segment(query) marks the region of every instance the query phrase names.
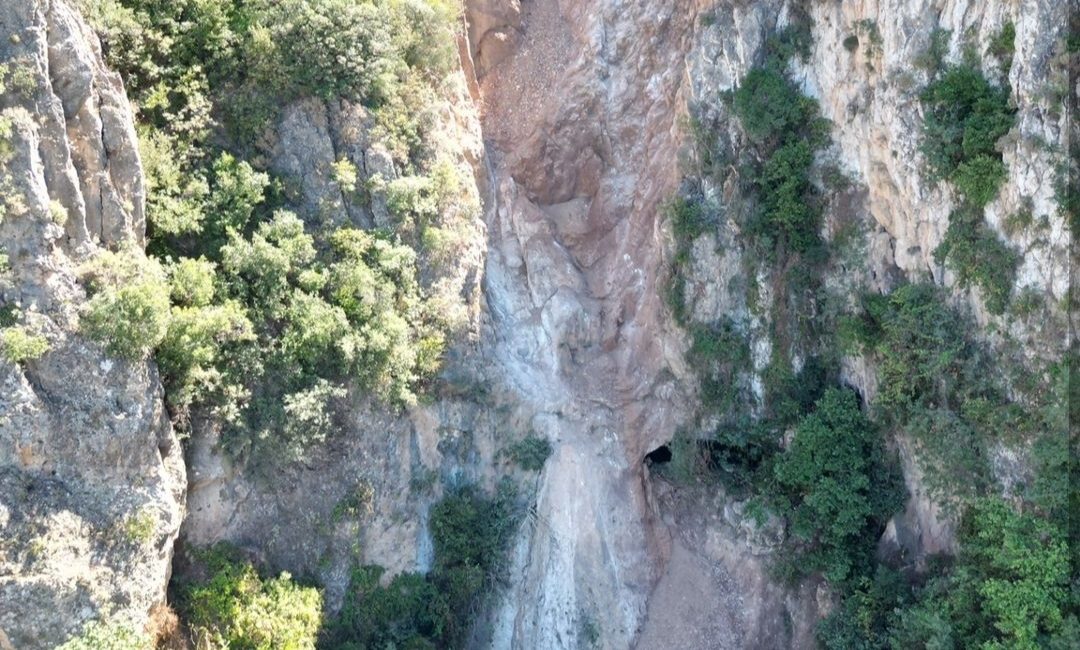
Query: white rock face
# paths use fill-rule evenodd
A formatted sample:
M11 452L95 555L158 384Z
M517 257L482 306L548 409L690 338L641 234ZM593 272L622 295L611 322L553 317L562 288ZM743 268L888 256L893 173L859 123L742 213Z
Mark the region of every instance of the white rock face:
M720 96L761 60L765 36L785 24L792 9L786 2L632 3L597 0L504 6L507 13L492 12L491 3L471 2L470 35L477 60L491 56L491 41L500 43L493 59L478 67L492 189L487 205L491 238L486 287L501 367L510 384L542 417L535 429L549 432L558 449L543 473L535 527L518 548L516 584L500 615L495 647L629 647L659 647L665 631L693 623L669 601L677 594L730 621L726 634L681 638L677 647L767 647L812 645L812 622L780 641L761 632L779 611L805 623L814 617L815 594L779 594L750 559L753 542L735 531L684 515L662 523L639 464L643 454L669 437L688 412L683 348L656 302L664 239L656 205L674 190L678 175L679 119L689 102L707 115L725 115ZM986 52L988 41L1010 20L1016 25L1016 54L1008 75L1018 110L1017 127L1002 141L1009 179L986 213L989 224L1024 257L1015 288L1029 287L1047 298L1046 312L1027 321L989 315L977 290L953 292L958 303L969 305L980 325L1007 328L1030 356L1060 356L1064 340L1059 302L1067 288L1069 239L1052 194L1066 142L1066 115L1045 93L1063 72L1057 53L1066 20L1063 2L942 2L807 2L814 22L812 54L791 71L833 124L831 153L857 185L837 200L867 224L868 237L857 264L867 286L886 291L902 279L928 278L952 287L955 279L932 256L947 227L954 200L947 188L927 182L919 149L923 119L918 94L928 75L913 68L936 26L951 31L947 61L957 61L968 42L992 71L998 62ZM750 327L758 371L769 361L766 323L745 305L745 284L734 232L721 228L717 241L705 236L693 246L693 272L688 287L697 321L731 316ZM886 535L918 556L953 549L953 523L926 497L911 445L902 440L905 475L913 499ZM1004 217L1026 207L1049 218L1046 229L1007 234ZM845 364L845 378L872 400L877 388L872 370L857 358ZM727 555L693 540L705 531L724 540ZM714 579L685 579L695 566L715 569ZM732 200L734 187L705 188L723 203ZM740 582L741 595L722 589L724 580ZM852 33L861 40L854 52L843 45ZM829 279L847 287L855 277ZM772 298L766 286L760 299L767 306ZM1039 322L1060 323L1044 332Z
M695 380L686 363L686 335L673 325L660 296L671 244L659 205L678 189L687 107L722 121L721 147L738 140L720 97L760 60L765 39L792 11L785 0L468 0L462 62L438 111L438 143L484 211L471 219L451 273L425 281L448 283L461 297L465 333L453 348L439 391L430 402L401 413L387 413L355 394L347 435L267 480L243 476L214 447L217 435L208 428L192 438L188 484L152 366L113 361L72 333L83 296L73 269L98 246L143 241L144 190L130 110L117 77L103 68L94 38L68 6L56 0L15 0L0 6L0 60L32 67L34 89L0 94L0 108L14 121L12 156L4 165L27 208L0 221L0 240L11 258L12 282L0 288L38 321L53 345L46 357L19 367L0 361L0 636L18 648L49 648L91 618L112 614L139 623L164 595L173 544L187 498L186 540L199 546L223 539L244 545L270 567L319 577L335 609L355 562L382 564L392 573L431 568L431 543L424 519L444 484L475 483L491 488L498 474L515 472L498 454L508 441L528 433L550 439L555 451L536 481L537 501L512 548L511 578L472 644L492 648L682 648L811 647L815 619L828 609L828 591L811 582L794 591L771 583L766 567L779 540L775 522L760 529L747 525L741 505L719 492L674 489L651 478L642 458L693 417ZM953 292L980 320L1014 336L1029 357L1060 354L1069 242L1054 201L1055 172L1066 143L1067 118L1049 91L1061 79L1055 44L1065 28L1064 1L855 0L806 2L814 19L812 56L790 70L833 123L831 154L857 184L840 199L868 225L868 238L850 278L880 290L923 276L950 287L955 280L933 259L955 198L922 176L919 90L928 79L911 64L926 49L934 25L952 30L948 57L957 60L967 38L992 69L985 43L1009 19L1016 25L1016 54L1008 75L1018 110L1017 127L1003 142L1009 180L987 211L988 223L1025 257L1015 288L1032 287L1049 302L1039 315L1005 321L987 313L977 292ZM362 205L341 190L330 165L348 159L364 179L396 175L388 154L369 138L369 119L362 106L308 100L286 107L268 164L299 184L290 198L308 221L330 215L369 227L389 223L385 204ZM731 224L696 242L687 290L697 322L731 316L751 331L755 369L763 370L772 353L766 319L745 303L747 277ZM953 525L925 496L911 445L900 441L911 502L886 531L886 540L920 554L953 548ZM845 362L844 377L873 400L874 372L862 358ZM370 511L359 517L336 517L335 506L360 489L371 491ZM1006 217L1028 206L1048 227L1006 232ZM144 517L153 524L148 540L127 535L128 522ZM735 203L738 187L705 187L711 198ZM63 228L48 218L54 200L70 215Z
M4 194L0 217L0 241L11 265L10 276L0 280L4 303L19 305L28 323L48 337L51 349L39 359L18 365L0 360L0 637L19 649L53 648L94 618L113 617L142 627L152 606L164 603L174 544L184 510L185 473L180 447L165 412L158 375L150 364L117 362L75 334L76 314L86 297L76 281L76 266L100 246L144 242L144 189L131 110L118 77L104 68L95 35L65 3L18 0L0 5L0 62L23 76L0 94L0 114L13 125L6 160L0 160L0 181ZM67 213L63 226L56 224L56 212Z
M1056 213L1055 184L1067 143L1067 118L1060 101L1047 93L1065 72L1059 53L1066 27L1066 2L1006 2L865 0L839 3L811 3L815 46L810 60L797 71L807 92L820 99L824 115L834 122L833 138L837 142L843 166L856 173L869 189L868 205L871 215L895 240L895 264L909 275L928 274L951 285L951 273L940 268L932 255L943 236L956 198L943 186L934 186L923 175L920 151L922 117L918 93L927 81L927 74L914 64L928 48L934 26L950 31L947 62L959 62L965 47L971 47L981 57L985 69L993 71L1000 62L986 51L989 43L1008 21L1016 25L1015 53L1007 77L1018 112L1016 128L1002 141L1004 160L1010 172L999 196L986 208L987 220L1023 257L1015 287L1033 287L1053 301L1061 300L1068 288L1068 231ZM1029 206L1035 216L1051 216L1048 232L1025 231L1010 236L1002 226L1005 217ZM977 295L968 297L984 325L989 319ZM841 43L851 34L860 38L860 46L851 53Z
M479 85L485 108L483 123L491 181L487 206L491 247L486 272L486 291L495 337L492 343L501 375L532 415L532 429L551 440L556 450L542 474L533 526L523 534L509 593L497 617L493 646L522 648L629 647L644 620L648 598L670 547L670 538L649 503L642 460L647 451L669 440L683 412L678 384L665 368L679 353L679 339L665 326L658 284L664 246L657 216L659 202L673 192L677 178L678 124L684 78L682 60L690 44L693 13L667 3L549 2L523 5L515 50L481 69ZM495 32L472 33L474 54L483 57Z

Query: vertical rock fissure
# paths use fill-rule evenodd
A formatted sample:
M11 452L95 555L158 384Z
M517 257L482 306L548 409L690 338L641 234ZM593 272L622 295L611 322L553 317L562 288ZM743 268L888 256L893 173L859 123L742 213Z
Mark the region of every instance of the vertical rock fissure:
M671 437L681 410L676 406L683 391L670 376L666 351L676 346L657 291L663 245L658 224L658 204L672 192L676 181L682 59L688 49L695 11L690 3L630 8L603 0L581 3L554 2L505 7L479 0L469 3L471 46L485 112L482 120L491 197L486 206L489 246L485 288L494 332L494 354L504 381L519 397L531 427L555 446L537 491L537 519L545 525L528 527L516 556L511 589L495 619L494 647L630 647L642 623L647 598L665 561L668 534L647 505L641 458Z

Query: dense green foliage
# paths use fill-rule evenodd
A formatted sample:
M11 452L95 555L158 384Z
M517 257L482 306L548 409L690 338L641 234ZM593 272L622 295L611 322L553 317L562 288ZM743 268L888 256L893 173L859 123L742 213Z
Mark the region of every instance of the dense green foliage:
M783 511L790 517L792 535L803 545L798 554L788 559L792 569L802 573L821 571L832 583L841 583L853 575L866 574L872 563L875 542L890 516L901 509L906 496L896 464L888 461L876 429L860 411L857 397L853 392L830 388L818 402L813 412L800 421L791 444L774 467Z
M126 249L117 253L104 251L95 257L83 270L83 276L91 295L82 315L82 329L88 336L102 343L111 354L131 360L142 360L159 345L167 333L169 322L169 289L165 274L159 263L144 256L140 250Z
M709 222L703 206L699 203L678 195L667 206L668 217L671 221L675 235L680 240L692 240L705 233Z
M946 238L935 252L935 257L955 270L960 287L975 285L981 287L988 310L997 314L1005 312L1019 257L1005 246L982 219L982 208L996 197L1006 172L1002 157L996 147L998 140L1012 128L1015 120L1015 109L1009 107L1009 89L995 87L974 67L953 65L927 86L922 95L925 114L923 150L932 179L951 181L962 198L962 205L952 213ZM1004 40L990 47L1005 48Z
M996 88L976 69L966 66L954 66L947 69L923 91L922 100L925 110L923 150L930 172L935 178L949 180L956 184L958 191L979 208L993 198L1005 172L1004 163L995 148L997 142L1014 124L1015 110L1009 108L1009 88ZM970 173L971 168L979 169L980 173Z
M542 469L546 461L553 451L551 444L547 439L533 436L529 436L510 445L506 451L507 455L524 470L531 471L538 471Z
M979 650L994 648L1073 648L1080 639L1080 626L1068 593L1070 574L1066 541L1062 530L1041 517L1021 511L997 497L977 500L965 514L960 532L960 552L954 560L936 562L923 583L913 584L881 566L874 580L866 580L850 592L840 608L819 625L818 640L828 650L847 650L852 648L904 650L911 648L957 648Z
M440 83L455 61L456 3L440 0L85 0L109 64L121 73L138 112L138 131L148 186L148 261L127 253L108 254L84 275L92 296L83 318L84 331L116 355L138 360L153 353L160 366L174 419L182 424L196 408L224 424L223 442L235 457L256 461L260 469L299 459L337 429L337 406L351 395L369 395L392 405L410 404L438 368L448 334L462 319L454 297L438 283L438 265L452 264L463 220L472 214L453 166L431 155L428 139ZM290 179L274 179L265 169L270 135L283 105L303 97L363 103L372 119L370 137L391 153L396 179L359 179L357 167L346 158L333 162L333 179L361 206L378 191L398 223L392 231L367 232L348 226L349 215L297 214L282 208L290 198Z
M301 650L314 649L322 618L322 596L318 589L297 585L286 572L275 578L262 578L252 564L242 558L236 550L223 544L198 553L196 559L206 578L180 585L179 606L195 639L204 647L234 650Z
M80 634L59 646L54 650L150 650L153 646L149 638L126 625L121 623L110 623L92 622L85 626Z
M987 226L980 211L969 205L963 205L950 214L949 226L944 239L934 253L935 259L940 263L948 263L955 272L958 286L965 288L974 285L980 287L987 309L994 314L1002 314L1008 305L1016 272L1021 256L1003 243L994 231Z
M748 234L760 243L760 252L773 257L775 248L804 253L819 242L821 208L809 176L815 150L827 143L827 123L820 117L817 101L803 95L778 67L768 66L751 69L732 97L732 108L753 144L758 148L763 161L754 176L757 193L761 201L760 210L747 226Z
M432 508L430 524L435 554L434 566L428 575L401 573L385 587L378 585L382 570L377 567L360 567L354 571L343 608L331 625L325 640L326 647L361 650L383 650L387 648L460 648L475 608L490 594L490 585L500 576L507 545L517 526L516 495L509 484L503 484L494 498L487 498L471 488L464 488L447 496Z
M877 364L881 383L877 403L879 418L905 432L916 442L923 479L936 501L963 514L956 561L936 564L923 585L890 593L869 585L849 593L841 610L822 625L819 636L828 648L929 647L994 648L1072 647L1080 631L1075 616L1077 602L1068 593L1068 559L1063 535L1069 519L1069 463L1063 373L1052 369L1049 380L1039 378L1024 404L1009 402L999 386L1002 380L967 334L971 326L946 305L942 292L931 285L905 285L888 296L867 297L860 318L847 323L847 336L863 345ZM1018 440L1030 440L1033 478L1020 502L1008 503L993 495L998 491L989 468L990 449L1000 443L1016 444Z
M14 325L0 328L0 355L10 363L21 363L38 359L48 351L50 345L45 337L31 333L23 326Z
M888 296L865 296L863 313L844 324L847 335L875 360L880 380L876 405L883 421L901 427L921 445L920 461L932 493L941 500L970 496L986 488L988 479L987 453L1002 424L1016 419L1016 415L992 382L985 356L966 334L969 324L947 305L942 291L930 284L903 285Z
M779 68L772 66L752 68L743 79L733 96L732 108L752 143L759 145L770 145L775 148L792 133L800 130L818 117L818 106L814 100L803 95Z

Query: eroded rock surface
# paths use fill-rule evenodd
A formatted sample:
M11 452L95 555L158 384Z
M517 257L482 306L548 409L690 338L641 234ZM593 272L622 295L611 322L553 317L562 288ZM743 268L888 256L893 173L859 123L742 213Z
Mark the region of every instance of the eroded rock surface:
M436 149L460 172L478 210L462 217L462 245L446 274L423 281L448 287L464 326L430 402L392 412L354 393L346 435L313 452L306 463L261 475L239 471L217 447L217 431L198 422L189 450L189 483L152 366L111 360L75 333L84 293L76 281L76 267L99 247L143 243L144 192L131 112L118 78L103 67L94 37L66 3L20 0L0 6L0 61L26 69L30 84L8 85L0 105L12 124L11 155L0 167L23 207L3 214L0 233L12 269L0 288L50 340L51 350L40 360L0 367L0 629L16 648L51 647L93 617L118 616L140 624L151 605L162 600L186 495L190 508L183 534L195 546L229 539L271 567L317 577L326 588L328 608L337 608L355 562L382 564L392 573L431 568L427 512L447 484L478 483L490 489L500 473L532 486L535 476L513 469L499 452L525 433L550 439L555 451L535 482L536 500L512 549L510 580L472 637L474 646L498 648L681 648L810 647L815 619L829 610L829 590L811 582L795 590L772 583L767 568L780 531L750 525L740 506L721 492L676 488L652 476L642 459L692 417L696 405L685 334L673 325L660 296L671 241L659 206L678 186L688 107L721 125L720 146L739 146L739 132L721 98L761 59L766 36L789 21L793 3L776 0L467 0L463 73L453 77L436 113ZM884 292L905 279L927 277L951 287L956 279L933 258L956 198L921 173L919 92L927 73L911 68L936 26L951 30L947 57L957 61L968 38L979 52L1008 19L1016 25L1016 54L1006 74L1018 107L1017 128L1002 141L1009 179L986 213L990 225L1025 258L1015 283L1048 297L1043 313L1004 325L986 311L978 291L953 293L985 325L1001 323L1030 357L1054 357L1066 340L1059 302L1068 286L1068 236L1058 218L1042 229L1006 232L1005 217L1027 207L1038 217L1056 211L1054 188L1068 121L1050 97L1065 3L950 0L806 2L814 22L811 56L790 70L834 125L827 157L852 178L852 187L831 198L826 230L843 214L865 225L866 245L830 286L864 285ZM373 139L363 106L304 99L284 108L267 164L290 182L288 199L307 222L339 218L368 228L391 223L382 197L364 203L344 190L332 167L346 159L364 181L396 178L390 155ZM693 321L712 322L726 315L748 323L757 372L769 361L768 323L746 304L738 230L726 224L694 243L688 287ZM887 529L885 541L917 559L954 546L953 525L926 496L911 445L900 441L911 502ZM876 373L862 360L848 360L843 378L873 400ZM736 187L706 187L713 199L738 199Z
M105 69L94 34L68 5L61 2L17 1L0 6L0 62L8 68L7 87L0 97L0 116L12 126L0 167L4 198L0 212L0 238L11 268L0 281L4 301L24 312L26 325L47 338L51 349L39 359L16 364L0 359L0 628L12 646L21 649L51 648L77 632L86 621L107 617L143 625L152 606L164 602L175 538L183 515L185 480L182 452L164 409L159 378L151 364L116 361L77 334L77 315L86 295L76 280L78 266L102 246L142 245L144 237L144 189L131 109L118 76Z

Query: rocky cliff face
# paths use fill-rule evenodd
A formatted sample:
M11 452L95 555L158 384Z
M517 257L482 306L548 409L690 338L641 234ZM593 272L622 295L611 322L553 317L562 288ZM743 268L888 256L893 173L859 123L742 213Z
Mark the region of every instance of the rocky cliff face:
M1055 193L1066 148L1066 116L1052 88L1065 81L1060 49L1066 16L1060 3L1036 3L1024 10L1010 3L770 2L671 3L652 6L600 1L587 3L470 3L470 38L485 109L483 123L493 187L488 205L490 236L487 294L496 333L495 353L510 382L536 410L535 427L559 443L540 483L537 524L517 552L519 579L501 614L495 647L735 647L812 646L813 622L827 604L811 583L795 593L771 583L765 567L773 537L743 520L739 503L651 482L642 456L669 439L691 410L683 344L658 303L665 241L658 205L677 186L684 111L731 123L721 98L762 58L765 39L804 9L812 20L812 54L793 68L804 92L820 100L834 144L821 163L834 162L854 183L831 201L826 229L843 219L859 220L867 241L834 284L888 290L902 279L928 278L952 288L956 277L933 258L957 199L943 186L929 182L922 171L920 90L928 78L911 66L928 47L935 29L949 31L946 60L959 61L965 50L977 52L988 69L1000 64L987 45L1008 21L1016 26L1016 52L1004 76L1014 90L1019 126L1004 140L1007 184L988 210L988 221L1023 258L1014 289L1046 296L1047 310L1028 320L991 316L978 291L953 290L957 302L969 305L983 329L1005 328L1027 358L1060 359L1067 341L1062 302L1068 287L1069 235L1061 219L1053 218L1046 230L1006 231L1005 218L1027 208L1037 215L1057 215ZM704 239L693 249L696 320L759 319L731 288L745 282L738 247ZM927 497L908 441L899 440L912 502L886 534L915 558L953 548L952 524ZM855 359L845 368L845 379L872 401L876 389L873 375ZM1005 336L990 334L987 341L1005 355ZM768 361L767 341L757 341L755 358ZM729 188L714 188L721 205L731 198Z
M4 304L16 305L27 328L44 335L50 348L40 358L16 364L0 359L0 646L17 648L50 648L91 620L106 616L142 623L153 605L164 602L174 543L183 516L186 484L181 450L163 407L161 386L152 364L117 361L76 333L77 314L86 297L77 280L78 266L103 246L142 245L144 193L132 113L118 77L104 68L94 35L68 5L52 2L13 2L0 7L0 61L6 70L0 117L10 128L0 143L0 236L10 267L0 282Z
M110 614L138 621L164 596L172 550L187 499L184 539L195 546L230 539L273 567L318 577L336 608L356 560L384 565L394 572L430 568L431 546L424 518L443 486L470 481L490 486L502 472L530 484L498 455L509 440L527 433L550 439L555 450L535 484L536 502L511 551L511 578L474 644L496 648L811 647L814 621L828 605L827 593L812 582L797 590L775 585L766 570L780 532L748 524L741 504L712 489L678 488L652 478L643 458L691 419L696 400L685 335L674 324L660 297L672 241L659 206L678 186L686 153L683 120L691 110L714 121L731 122L721 99L761 57L765 36L791 19L791 3L780 1L468 0L461 67L439 109L438 148L463 174L482 212L467 217L464 251L446 281L460 294L464 328L431 401L395 414L353 395L349 433L274 477L247 477L216 450L216 430L198 425L189 446L187 478L152 364L117 362L73 332L83 294L75 271L98 247L143 242L143 186L130 110L118 79L103 68L94 37L70 8L60 2L17 0L0 8L0 60L12 67L0 107L11 122L10 155L1 159L6 207L0 232L12 269L1 289L49 339L50 351L36 361L0 366L0 647L49 647L88 619ZM952 287L956 278L933 259L955 198L921 174L919 90L927 80L910 62L928 48L934 26L951 30L950 57L972 42L978 53L1008 19L1016 26L1016 54L1007 74L1018 108L1017 128L1003 141L1009 180L986 214L990 224L1024 257L1016 283L1048 297L1045 314L1007 322L986 312L979 292L954 292L984 324L1008 330L1028 357L1060 355L1065 333L1060 302L1068 287L1068 234L1056 218L1046 231L1005 232L1005 217L1021 209L1053 215L1056 174L1066 142L1066 115L1055 107L1056 44L1064 27L1064 3L948 0L798 2L814 18L811 56L792 65L795 77L831 121L833 145L825 155L854 181L836 208L864 225L868 240L850 274L879 290L921 275ZM304 100L284 109L269 165L299 181L292 198L307 218L334 213L366 226L381 225L383 207L355 205L328 176L331 164L346 157L365 177L394 175L360 106ZM695 321L730 315L764 326L732 285L745 281L732 229L696 241L690 283ZM904 449L911 502L886 535L918 556L952 547L952 527L923 492L910 449ZM873 398L873 373L849 361L844 378ZM339 518L336 506L360 491L371 496L363 513ZM754 342L759 371L769 356L767 340ZM709 188L725 200L731 188Z
M856 185L831 201L825 230L833 229L843 214L861 221L867 237L862 250L844 269L844 277L831 278L833 285L859 284L885 292L902 280L930 279L953 290L954 302L973 312L980 334L1000 354L1030 361L1061 359L1067 344L1067 316L1063 307L1069 284L1070 234L1058 214L1057 194L1068 144L1067 117L1062 101L1067 85L1062 48L1066 10L1063 3L974 3L960 2L802 2L813 22L811 57L792 64L804 92L820 101L822 112L831 122L832 146L818 162L837 165ZM1013 88L1018 124L1000 143L1009 174L1001 192L985 211L989 224L1022 258L1012 291L1045 297L1045 307L1023 318L991 315L979 290L960 290L953 272L934 258L959 199L946 185L929 181L921 151L923 112L918 94L928 81L928 72L915 64L928 52L936 29L946 34L945 61L956 63L972 53L986 70L1002 66L1002 60L991 54L989 43L1007 22L1016 26L1015 52L1000 77ZM790 22L793 3L719 3L710 10L709 26L702 29L690 61L694 103L705 120L731 120L718 94L733 87L761 53L765 32ZM695 319L707 322L725 314L751 314L746 304L722 288L741 280L738 247L728 242L696 242L693 286ZM950 550L955 543L953 525L927 497L909 440L899 440L907 484L913 497L905 514L891 525L888 536L903 542L914 556ZM877 390L874 374L857 360L846 360L844 378L872 401ZM1011 230L1005 223L1022 210L1039 217L1045 225ZM730 197L731 188L713 188L718 196ZM1011 453L1001 448L1002 460Z

